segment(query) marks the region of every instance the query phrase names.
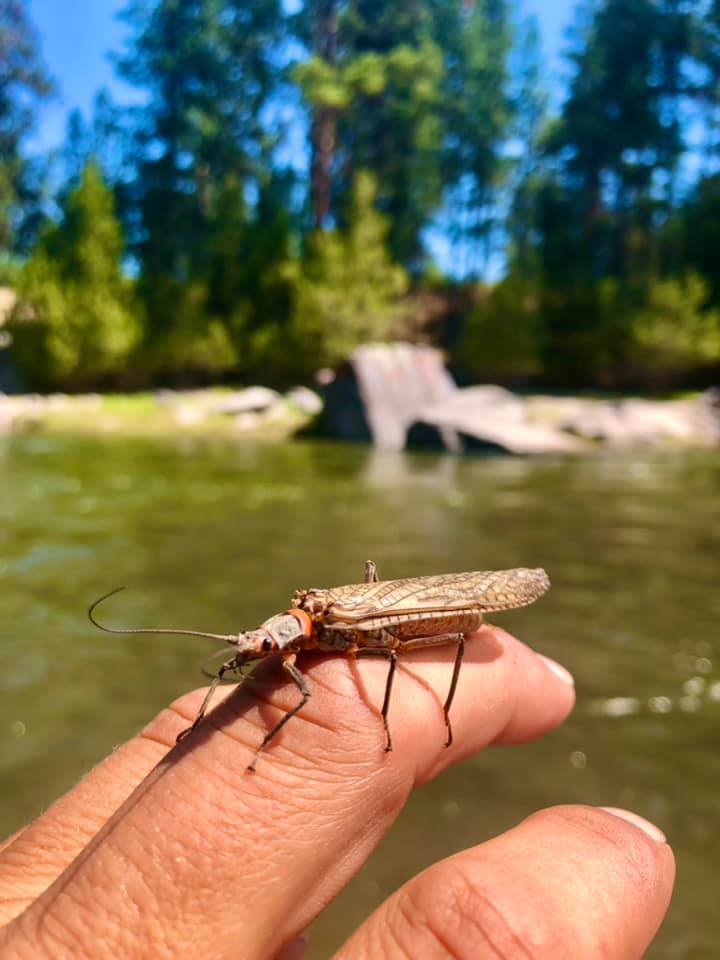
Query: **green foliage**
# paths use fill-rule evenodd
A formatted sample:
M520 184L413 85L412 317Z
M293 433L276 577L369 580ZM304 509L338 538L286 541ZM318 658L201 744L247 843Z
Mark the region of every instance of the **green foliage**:
M164 330L155 333L142 347L141 362L145 375L177 383L201 381L223 374L235 367L237 356L227 324L210 312L207 291L203 283L181 284L169 280L152 291L156 297L162 290L164 305L172 304L173 323Z
M562 286L564 278L591 284L604 278L614 278L635 286L657 270L656 227L666 217L677 174L676 165L683 148L680 123L681 93L686 86L681 67L690 54L690 16L685 5L657 0L603 0L591 8L591 15L576 31L576 45L571 57L576 70L560 117L547 134L545 148L555 161L544 199L552 198L559 221L547 207L540 238L546 270L553 285Z
M243 190L260 188L270 166L273 133L263 121L263 110L280 77L272 61L283 29L278 0L131 0L123 15L130 27L130 39L118 65L123 78L150 94L147 105L141 109L133 146L136 175L130 201L140 228L134 238L143 276L142 291L176 282L194 284L204 281L205 256L211 218L227 177L236 177ZM151 295L148 301L148 321L152 329L164 332L175 322L173 314L163 309L159 298Z
M297 35L308 47L309 57L294 68L293 76L311 110L310 141L312 156L310 196L314 227L323 227L331 214L337 224L342 221L356 170L366 170L374 176L378 190L378 207L389 216L389 246L395 258L417 272L423 264L422 228L440 204L442 187L440 165L442 126L440 111L440 84L443 74L442 54L432 37L430 8L424 3L399 6L389 0L349 4L338 0L309 0L295 21Z
M308 369L340 363L356 346L366 342L388 339L400 312L399 299L408 287L404 270L392 263L386 249L387 221L374 209L375 187L370 174L360 172L356 177L346 227L341 230L317 232L309 239L307 253L299 267L295 267L295 320L293 333L298 352Z
M680 243L675 244L687 260L688 266L702 275L708 284L710 301L716 306L720 305L720 175L717 174L701 178L679 214Z
M511 380L540 378L558 385L616 387L679 381L719 362L715 309L720 308L720 181L717 170L720 117L720 3L682 0L588 0L579 6L567 95L555 118L546 118L539 39L532 23L519 24L514 0L304 0L290 10L279 0L126 0L127 45L116 60L120 74L145 95L133 108L120 108L101 92L88 122L75 113L56 170L62 223L47 230L23 266L29 237L41 211L39 170L25 154L34 111L50 88L27 20L27 0L0 0L0 279L19 288L22 303L12 321L15 361L35 385L77 387L118 377L175 382L237 377L281 384L341 359L358 343L399 334L455 344L455 360L475 376ZM430 289L417 281L428 276L427 239L443 231L455 277ZM696 132L700 115L706 121L702 175L687 190L684 136ZM305 183L296 158L298 93L308 109L309 176ZM508 267L506 280L486 289L468 281L496 260L502 242ZM129 242L125 250L99 170L114 193ZM127 283L119 269L124 257L137 268L137 284ZM414 296L399 302L409 283L405 270L416 279Z
M632 288L609 277L591 287L576 287L561 293L546 293L543 304L544 344L543 367L552 381L576 386L591 384L612 388L643 387L650 388L665 387L685 381L695 372L720 361L720 312L707 308L708 286L697 274L689 273L682 276L654 277Z
M26 250L41 219L40 203L42 186L40 172L23 151L24 143L32 131L37 107L51 93L51 83L39 53L36 37L28 16L27 3L22 0L0 0L0 252L6 254Z
M443 55L444 73L441 83L441 96L444 139L442 154L443 176L452 222L451 233L458 249L465 251L467 272L476 273L489 252L498 213L498 198L501 187L509 171L509 164L503 149L516 109L511 99L509 58L512 40L510 4L503 0L478 0L469 6L450 0L440 0L434 4L434 38ZM528 130L521 130L525 148L530 148L527 138Z
M655 280L649 287L645 304L632 315L630 325L632 343L631 360L636 375L646 382L665 385L679 380L689 371L720 362L720 310L705 310L708 294L707 284L697 275L691 273L681 277Z
M537 300L533 288L519 277L509 276L491 288L480 288L477 305L471 310L465 321L463 334L453 350L453 364L479 379L522 381L537 375L541 371L540 354L540 330Z
M12 336L12 356L17 367L33 383L46 388L85 386L111 374L120 374L139 337L139 324L133 311L130 286L121 273L122 236L114 214L112 195L104 184L96 167L91 163L86 169L78 186L68 197L62 222L46 231L22 270L18 280L18 304L8 326Z
M378 207L389 218L388 244L394 258L414 272L420 272L424 262L421 231L441 202L442 184L440 164L442 136L440 85L443 74L442 54L431 38L425 36L420 24L416 25L416 36L412 42L398 42L388 50L393 34L378 36L373 25L356 23L357 34L353 38L354 44L363 51L367 43L377 43L383 53L374 52L374 62L366 52L355 69L364 68L363 84L340 119L339 134L348 173L364 169L372 174L378 186ZM366 68L374 63L376 72L374 88ZM350 185L347 178L341 189ZM364 92L376 88L379 93Z
M511 129L512 135L523 146L521 155L515 163L510 184L511 199L506 222L508 237L507 254L510 270L524 275L526 281L536 281L540 259L536 246L536 233L538 225L538 199L544 180L542 139L547 123L547 97L542 78L543 57L537 22L531 17L522 24L518 35L516 57L518 64L513 76L513 104Z

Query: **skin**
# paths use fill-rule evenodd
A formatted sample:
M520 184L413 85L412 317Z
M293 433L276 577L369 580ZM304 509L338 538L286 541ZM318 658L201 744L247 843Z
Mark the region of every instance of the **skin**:
M514 744L540 736L563 721L575 703L572 678L561 668L497 628L485 626L470 638L452 713L455 743L445 750L441 706L455 651L443 648L412 652L401 659L390 713L395 749L386 755L379 711L387 667L381 661L312 656L299 660L314 696L260 757L255 775L245 769L265 731L297 698L297 691L271 662L262 663L252 684L233 691L190 737L173 747L176 735L191 722L204 691L184 696L98 765L81 782L0 849L0 955L6 960L37 958L223 958L300 960L304 951L304 931L361 866L400 812L412 789L441 774L444 769L493 743ZM577 805L541 810L503 835L434 864L395 892L349 938L336 958L492 958L496 960L629 960L642 957L667 910L674 878L674 856L658 829L630 813Z

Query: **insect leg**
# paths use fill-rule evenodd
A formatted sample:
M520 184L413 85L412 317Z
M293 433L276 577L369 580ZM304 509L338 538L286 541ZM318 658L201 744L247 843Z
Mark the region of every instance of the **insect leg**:
M397 655L395 649L384 647L365 647L357 650L355 656L371 655L384 657L390 661L386 683L384 698L381 713L386 735L386 743L385 752L392 752L392 741L387 718L389 707L392 688L397 665Z
M176 743L178 743L195 730L203 718L216 689L226 672L237 667L237 657L233 658L223 663L214 677L195 718L191 726L180 732L176 738Z
M447 732L446 747L450 746L453 740L451 723L449 717L449 710L455 694L464 652L465 634L447 634L435 636L413 638L409 640L403 640L399 647L403 651L438 645L446 645L452 643L457 643L457 650L450 687L443 709Z
M367 560L365 563L364 583L373 583L379 581L376 565L373 561Z
M445 746L449 747L453 742L452 728L449 716L449 711L455 694L464 653L465 641L465 635L459 635L456 655L450 687L443 709L446 724L447 734L447 738Z
M293 652L283 655L282 666L292 679L300 691L302 696L301 701L284 714L271 730L266 734L247 769L254 773L259 755L268 742L276 735L292 716L296 714L307 702L311 695L307 682L304 676L295 664L297 655Z

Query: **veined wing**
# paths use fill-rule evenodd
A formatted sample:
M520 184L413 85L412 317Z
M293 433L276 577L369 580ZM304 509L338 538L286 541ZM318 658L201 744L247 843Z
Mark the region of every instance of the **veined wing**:
M470 572L347 585L320 591L327 606L329 619L352 622L375 616L466 609L489 611L516 608L532 603L546 592L550 585L548 576L543 569L516 568L508 570Z

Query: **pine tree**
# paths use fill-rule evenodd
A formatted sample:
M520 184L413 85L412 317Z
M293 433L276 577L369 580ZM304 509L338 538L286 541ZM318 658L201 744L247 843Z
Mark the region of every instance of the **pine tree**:
M434 0L434 38L443 54L444 70L441 95L444 136L442 158L449 231L457 256L463 256L462 273L475 273L487 263L500 222L503 184L511 168L505 148L515 110L511 97L509 60L513 38L508 0L477 0L467 5L452 0Z
M662 261L663 226L670 213L676 164L684 148L679 113L683 77L687 76L690 31L687 5L677 0L602 0L584 8L578 23L572 59L575 69L561 115L546 137L547 175L538 193L537 245L543 288L540 293L544 326L545 358L550 374L567 382L596 381L608 386L620 384L627 376L633 339L633 318L651 296Z
M112 194L103 182L97 167L92 161L86 168L76 189L70 193L64 207L62 221L45 232L21 272L18 287L19 302L9 323L14 363L32 384L43 388L82 387L98 382L108 375L121 373L128 357L139 340L139 324L131 308L131 290L121 271L122 239L120 227L114 214Z
M388 222L375 209L375 185L369 173L361 172L356 175L346 220L347 224L343 229L317 231L311 236L296 287L294 336L309 368L334 364L343 360L354 347L366 342L388 339L399 316L399 299L408 287L406 273L389 258L386 245Z
M443 132L441 86L443 75L442 53L433 37L433 25L429 5L420 0L399 4L393 0L358 0L351 7L346 28L352 60L348 67L355 74L355 95L339 122L339 137L342 144L345 189L349 188L356 171L367 170L377 183L377 206L389 221L388 245L393 257L413 273L421 272L425 264L422 232L431 217L439 208L442 196L442 183L440 163Z
M337 122L340 111L346 107L350 93L338 66L344 51L341 45L340 28L341 0L306 0L294 21L295 34L305 46L310 58L296 67L295 76L310 107L309 145L310 149L310 172L309 195L312 224L315 229L322 229L327 223L332 207L337 129Z
M401 5L389 2L306 2L295 24L311 56L294 71L310 110L312 167L311 198L314 225L319 226L331 219L341 224L356 171L368 170L377 182L377 205L389 218L389 245L394 257L417 272L423 265L422 231L441 199L439 88L443 61L431 34L432 20L426 3L417 0Z
M603 0L580 35L572 57L576 70L560 120L548 145L560 161L565 186L577 207L586 269L590 275L620 277L640 267L627 241L638 230L648 236L661 199L653 189L659 173L671 173L683 147L677 113L680 63L688 51L687 16L678 9L672 14L673 31L668 32L668 14L661 0ZM677 44L685 37L685 50Z
M24 0L0 0L0 256L26 250L41 220L40 203L41 184L37 165L29 160L24 151L25 142L32 131L37 107L51 92L51 82L40 57L36 38L30 22Z
M135 237L152 332L161 333L171 327L176 313L174 296L167 301L166 292L175 285L202 282L212 212L229 176L235 179L241 191L257 191L265 175L273 139L263 120L263 110L278 78L273 58L282 27L278 0L139 0L132 0L123 15L133 31L128 46L118 63L122 77L151 94L148 105L141 111L135 146L137 154L136 192L132 200L139 229Z

